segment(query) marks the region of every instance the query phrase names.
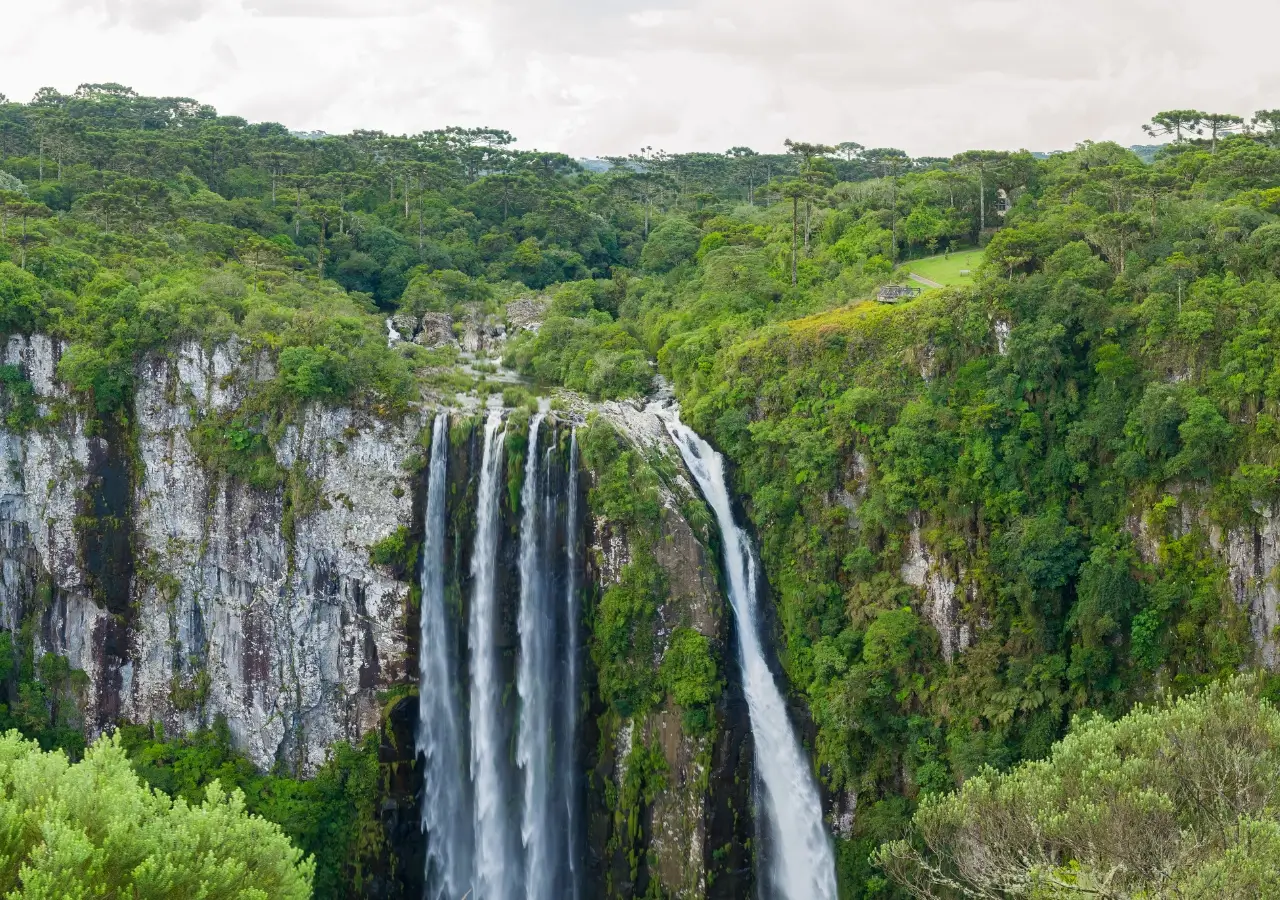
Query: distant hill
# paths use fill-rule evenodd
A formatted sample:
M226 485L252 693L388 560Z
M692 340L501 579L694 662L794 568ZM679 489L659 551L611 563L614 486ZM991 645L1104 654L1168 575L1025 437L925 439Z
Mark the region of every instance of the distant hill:
M1133 145L1128 148L1141 158L1145 163L1153 163L1156 155L1163 145Z

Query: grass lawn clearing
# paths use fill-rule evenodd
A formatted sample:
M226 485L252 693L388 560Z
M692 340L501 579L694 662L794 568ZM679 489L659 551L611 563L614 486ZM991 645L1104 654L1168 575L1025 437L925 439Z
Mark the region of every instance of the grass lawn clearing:
M972 274L961 275L961 271L974 272L982 262L984 251L977 249L953 252L948 255L938 255L904 263L900 267L906 272L915 274L945 286L966 285L973 283Z

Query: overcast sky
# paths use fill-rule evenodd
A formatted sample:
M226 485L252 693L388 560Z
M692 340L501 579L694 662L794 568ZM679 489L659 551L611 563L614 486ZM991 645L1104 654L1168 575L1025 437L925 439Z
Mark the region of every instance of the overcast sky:
M81 82L118 81L147 94L192 96L226 113L336 134L360 127L406 134L452 124L501 126L517 134L520 146L587 156L627 153L647 144L671 151L726 149L737 144L778 152L784 139L899 146L914 155L946 155L968 148L1068 149L1083 138L1144 142L1139 124L1159 109L1190 107L1248 115L1258 108L1280 107L1280 71L1270 44L1280 22L1280 4L1271 0L605 0L0 0L0 92L24 100L45 84L69 93Z

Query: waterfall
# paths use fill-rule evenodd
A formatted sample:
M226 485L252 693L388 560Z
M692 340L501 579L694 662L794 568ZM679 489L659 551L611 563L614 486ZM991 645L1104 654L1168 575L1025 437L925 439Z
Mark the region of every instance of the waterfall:
M516 758L524 778L522 833L526 864L525 883L527 900L552 900L555 896L557 862L553 853L557 824L552 814L553 801L551 754L553 712L555 624L548 607L550 552L555 533L555 513L551 493L549 465L539 452L539 437L544 415L538 412L530 422L524 481L521 494L520 601L518 616L520 647L517 676L520 710Z
M506 610L502 576L505 449L507 434L502 412L491 409L485 423L470 565L472 584L468 627L470 708L463 708L457 683L458 655L445 596L446 486L449 418L443 413L435 421L428 488L422 580L422 622L418 745L425 759L422 822L427 839L427 898L440 900L578 900L582 889L585 833L581 820L582 784L577 772L581 642L580 571L581 513L576 432L571 439L566 476L558 435L543 411L531 417L520 499L517 627L519 643L512 686L504 660ZM508 692L513 686L518 700L514 721ZM469 715L470 769L465 769Z
M472 836L469 828L458 828L456 823L470 821L469 781L464 760L463 716L455 677L457 654L444 593L444 557L446 522L446 485L448 450L448 413L439 413L433 424L421 570L419 719L416 737L417 750L425 760L421 826L428 838L425 882L429 900L455 900L471 889L472 859Z
M716 517L722 537L725 575L728 583L729 597L738 625L738 655L754 743L756 768L763 787L762 809L771 858L762 867L772 890L785 900L836 900L837 892L833 851L822 820L821 802L810 768L789 722L783 696L768 666L756 621L757 566L747 536L734 520L722 456L679 420L678 408L661 408L657 410Z
M566 669L559 748L560 784L565 804L565 844L567 852L567 879L566 900L578 900L580 891L579 849L581 845L577 813L579 800L577 738L580 639L579 628L581 619L578 574L578 538L580 530L578 484L579 479L577 434L575 429L571 434L565 536L565 556L566 560L564 622Z
M471 658L471 773L475 795L474 829L476 850L475 893L470 900L514 900L516 893L518 859L506 812L510 791L501 761L506 759L507 749L499 719L503 683L499 668L497 627L496 578L502 456L506 438L501 412L491 410L486 423L477 509L475 541L471 563L473 590L469 631Z

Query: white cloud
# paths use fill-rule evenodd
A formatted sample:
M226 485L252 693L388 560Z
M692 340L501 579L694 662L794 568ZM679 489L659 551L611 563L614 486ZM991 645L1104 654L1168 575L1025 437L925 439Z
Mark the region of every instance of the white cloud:
M217 5L216 0L63 0L45 13L51 21L61 13L70 12L86 12L99 15L111 26L122 24L146 32L163 33L183 24L197 21Z
M1247 112L1280 105L1280 76L1263 53L1242 46L1241 32L1266 35L1280 25L1280 6L1245 0L1218 0L1210 12L1193 0L904 0L892 4L855 0L521 0L63 0L60 5L14 4L0 38L0 92L26 97L46 83L68 90L83 81L122 81L143 92L195 96L229 113L334 133L360 127L407 133L452 124L505 126L525 145L585 155L627 152L647 143L670 150L721 149L740 143L777 151L784 137L900 146L915 154L946 154L969 147L1065 148L1084 138L1143 141L1138 125L1158 109L1189 106Z
M267 17L315 19L336 19L359 20L414 17L424 4L410 0L329 0L243 0L242 7L247 12Z

